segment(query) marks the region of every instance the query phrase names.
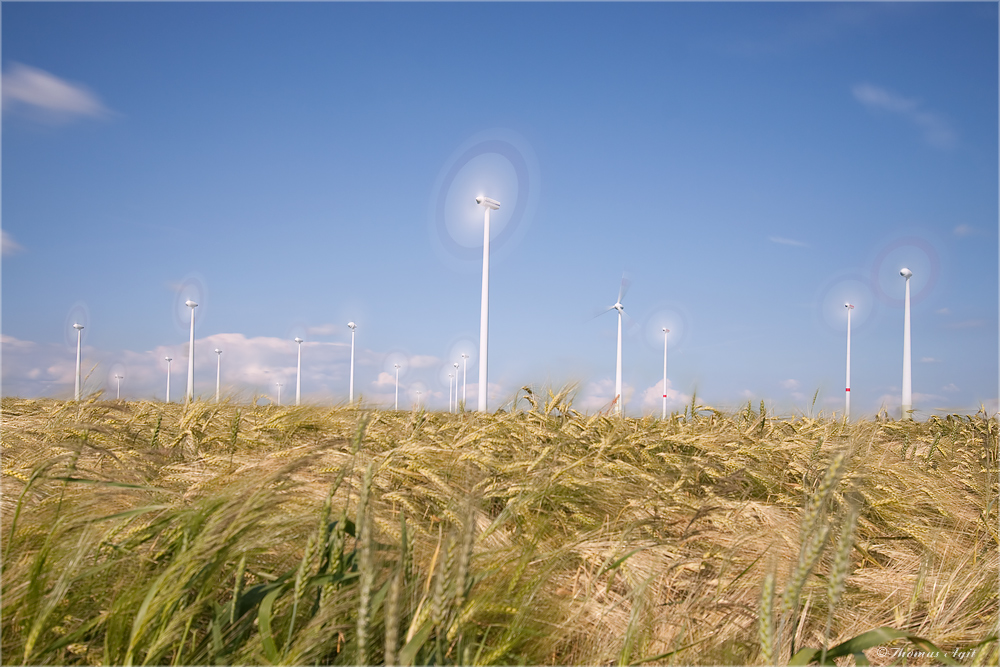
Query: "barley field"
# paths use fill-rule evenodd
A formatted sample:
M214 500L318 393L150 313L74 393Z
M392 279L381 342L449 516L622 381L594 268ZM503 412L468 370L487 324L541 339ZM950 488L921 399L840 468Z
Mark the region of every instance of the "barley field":
M369 408L107 401L97 396L83 402L2 399L2 664L162 665L297 664L631 665L636 664L998 664L998 423L984 415L935 417L923 422L868 420L847 424L828 417L776 416L752 404L732 414L694 404L665 420L580 414L572 408L570 392L523 389L509 412L453 414Z

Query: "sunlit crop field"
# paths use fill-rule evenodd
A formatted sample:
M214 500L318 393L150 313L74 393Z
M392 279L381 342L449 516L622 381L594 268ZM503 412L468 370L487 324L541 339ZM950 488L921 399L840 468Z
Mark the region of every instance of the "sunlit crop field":
M3 492L2 659L4 664L786 664L790 659L887 664L998 664L997 422L980 414L907 422L771 416L752 406L731 414L696 405L666 420L578 414L566 394L522 392L514 411L492 415L349 408L90 401L2 399Z

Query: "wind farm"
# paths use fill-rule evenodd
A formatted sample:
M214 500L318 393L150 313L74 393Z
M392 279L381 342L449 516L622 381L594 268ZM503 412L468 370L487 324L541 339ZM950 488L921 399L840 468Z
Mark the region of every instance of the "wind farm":
M1000 541L1000 314L998 6L982 3L5 3L3 10L3 229L0 403L3 474L0 650L5 664L130 665L669 665L998 664Z

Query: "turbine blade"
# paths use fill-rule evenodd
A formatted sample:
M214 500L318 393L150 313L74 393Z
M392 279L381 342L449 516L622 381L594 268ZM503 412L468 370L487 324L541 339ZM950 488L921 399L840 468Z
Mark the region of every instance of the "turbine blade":
M585 321L589 321L595 319L606 313L615 309L613 305L606 308L598 310L590 317Z
M625 296L630 286L630 281L626 278L625 274L623 274L617 303L622 303Z

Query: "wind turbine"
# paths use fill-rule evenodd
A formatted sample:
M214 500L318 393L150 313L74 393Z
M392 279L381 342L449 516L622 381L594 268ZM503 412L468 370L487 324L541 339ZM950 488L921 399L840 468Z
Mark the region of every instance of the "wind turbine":
M475 199L477 204L484 206L485 211L484 232L484 243L482 289L481 310L479 377L478 411L487 412L487 365L488 331L489 272L490 210L499 210L500 202L484 196L480 196Z
M394 364L395 372L395 399L394 410L398 410L398 391L399 387L398 385L400 364L396 363L398 364Z
M277 389L277 405L280 406L281 404L281 391L282 383L278 382L280 383L276 383Z
M125 376L122 376L117 374L114 376L117 381L117 392L116 399L120 401L120 381Z
M297 370L296 393L296 406L300 405L301 375L301 344L305 341L301 338L297 336L294 340L298 345Z
M463 358L463 400L462 398L463 410L467 404L467 362L469 355L464 353L460 356Z
M217 348L213 351L217 354L217 381L215 402L218 403L220 402L221 370L221 358L222 350Z
M901 419L912 419L911 365L910 311L910 279L913 274L908 268L903 268L899 273L905 280L904 313L903 365Z
M172 360L172 358L168 356L164 358L167 363L167 370L166 393L166 403L170 403L170 363Z
M845 306L847 309L847 342L846 365L846 380L845 403L845 422L850 420L850 409L851 397L850 393L851 381L851 311L856 307L852 304L846 302Z
M194 361L195 320L195 308L199 305L192 300L187 300L184 304L191 309L191 318L190 331L188 369L187 386L187 393L186 402L190 402L193 398L193 383Z
M452 407L453 403L452 396L452 391L454 375L450 372L448 375L449 386L449 390L448 407L449 413L452 413Z
M663 372L663 385L662 408L662 415L661 419L666 420L667 400L667 334L671 331L664 327L662 330L664 334L664 349Z
M629 284L623 274L619 294L616 303L600 313L601 314L615 309L618 313L617 355L616 370L616 378L615 393L616 411L619 416L623 416L622 386L622 320L624 313L624 308L622 301L628 288Z
M456 361L453 365L455 369L454 375L455 377L454 384L455 382L455 390L454 392L455 396L454 400L455 406L455 413L458 413L459 402L458 397L458 371L459 365Z
M81 397L81 352L82 330L85 328L84 325L78 323L74 323L73 328L77 330L78 334L76 365L75 388L75 401L79 402Z
M349 396L349 404L353 404L354 388L354 370L355 348L355 334L356 324L352 321L347 325L351 330L351 352L350 373Z

